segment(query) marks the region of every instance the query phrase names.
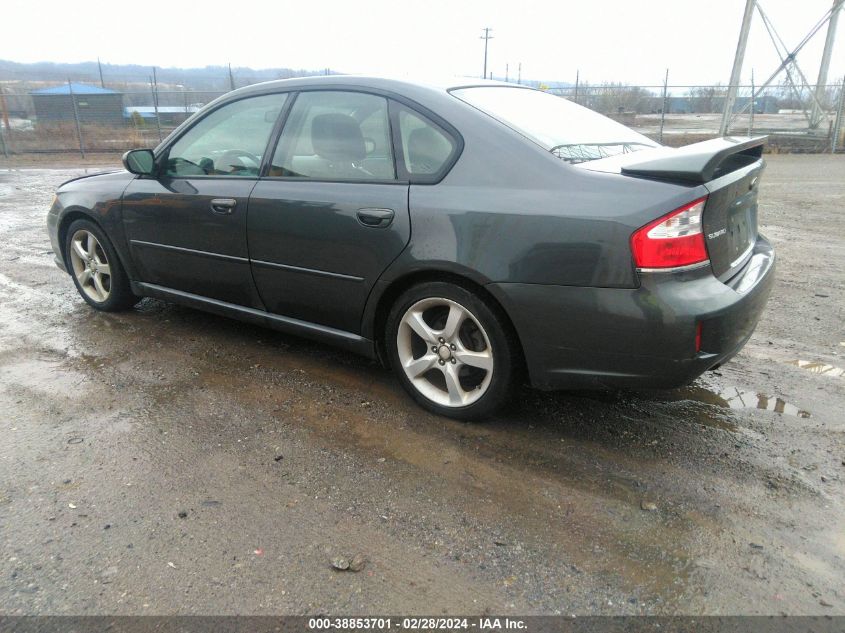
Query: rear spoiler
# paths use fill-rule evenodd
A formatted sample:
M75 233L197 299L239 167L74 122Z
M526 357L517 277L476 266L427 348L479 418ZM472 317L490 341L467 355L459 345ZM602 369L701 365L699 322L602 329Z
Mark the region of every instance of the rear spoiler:
M767 136L757 137L723 137L692 144L679 148L664 156L638 162L631 162L621 167L622 174L696 184L706 183L724 174L754 162L760 159Z

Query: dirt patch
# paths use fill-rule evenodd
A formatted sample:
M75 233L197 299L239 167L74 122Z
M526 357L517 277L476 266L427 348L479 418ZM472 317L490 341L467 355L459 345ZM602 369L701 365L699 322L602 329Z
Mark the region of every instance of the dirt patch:
M826 156L771 156L761 189L761 230L774 242L780 261L771 303L752 341L736 359L684 390L650 393L542 393L523 389L503 413L486 424L464 424L432 416L413 406L389 373L373 363L331 348L150 299L125 314L94 314L77 295L69 279L54 266L43 226L54 186L81 170L0 171L0 233L6 246L0 256L0 461L0 511L4 556L0 563L0 612L15 613L432 613L493 612L607 614L845 614L845 495L841 484L845 466L845 391L834 369L843 367L845 259L845 159ZM359 555L367 562L358 572L338 571L332 562Z

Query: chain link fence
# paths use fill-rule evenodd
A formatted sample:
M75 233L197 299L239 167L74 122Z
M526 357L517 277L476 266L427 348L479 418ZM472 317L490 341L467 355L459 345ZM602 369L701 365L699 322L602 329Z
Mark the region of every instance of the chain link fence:
M666 145L679 146L719 136L728 92L726 85L676 85L628 86L620 84L607 84L600 86L573 86L549 89L553 93L606 115ZM837 152L843 149L843 92L841 83L825 85L820 92L812 85L800 90L789 85L774 86L761 90L752 85L739 86L728 124L728 135L770 135L769 147L777 151Z
M206 104L223 95L225 91L152 90L148 91L113 91L86 84L70 83L26 93L4 93L0 98L4 100L6 115L0 125L1 149L7 155L49 153L81 153L110 152L121 153L134 148L154 147L175 128Z
M205 105L226 92L164 89L158 88L113 90L90 83L65 82L25 91L0 86L0 154L8 157L27 154L121 152L134 148L153 147L177 126ZM654 139L674 147L718 136L728 88L718 85L696 86L682 85L631 86L622 84L576 85L559 87L540 87L612 118ZM843 92L841 83L827 85L819 93L811 86L798 90L786 85L773 86L759 92L751 84L739 87L729 130L731 134L770 134L769 148L775 151L837 152L843 149Z

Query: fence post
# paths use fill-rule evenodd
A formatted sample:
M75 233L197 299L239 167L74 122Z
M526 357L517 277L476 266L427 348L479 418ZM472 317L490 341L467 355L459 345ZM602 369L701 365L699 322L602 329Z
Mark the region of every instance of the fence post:
M0 114L2 114L2 122L6 132L10 132L11 129L8 114L7 103L5 97L5 93L4 88L0 85Z
M578 102L578 93L579 87L580 71L576 69L576 80L574 89L574 93L573 102L577 104Z
M831 149L831 153L835 154L838 148L839 136L842 127L843 111L843 104L845 104L845 78L844 76L840 86L839 97L836 117L834 127Z
M0 127L0 144L2 147L4 157L8 158L8 151L6 142L4 132L11 138L11 130L4 90L2 86L0 86L0 114L2 114L2 127Z
M69 94L72 104L79 145L80 154L83 160L86 158L84 148L82 133L77 103L70 79L68 79Z
M156 120L158 136L160 143L162 140L162 134L159 114L158 105L158 101L157 80L155 67L153 67L153 74L151 80L151 92L152 90L153 103Z
M755 111L755 90L754 73L752 68L751 75L751 95L750 114L748 130L748 137L752 136L754 123Z
M659 134L659 141L662 145L663 141L666 107L667 101L668 79L669 69L667 68L666 70L663 88L662 99L661 116Z

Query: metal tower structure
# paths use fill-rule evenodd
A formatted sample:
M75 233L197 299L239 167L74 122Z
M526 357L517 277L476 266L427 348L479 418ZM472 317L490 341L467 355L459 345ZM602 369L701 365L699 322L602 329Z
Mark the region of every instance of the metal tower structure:
M845 0L833 0L832 6L818 21L803 39L794 48L789 49L777 32L773 24L757 0L746 0L746 4L720 128L720 134L724 137L729 131L734 117L753 107L756 98L784 71L788 84L799 101L804 90L808 90L812 99L811 112L804 111L809 130L816 130L827 116L824 105L826 84L830 61L835 41L838 18ZM767 80L752 90L751 98L738 112L734 112L736 100L750 28L756 8L780 60L780 64ZM797 55L826 23L827 33L816 85L811 87L797 61Z

